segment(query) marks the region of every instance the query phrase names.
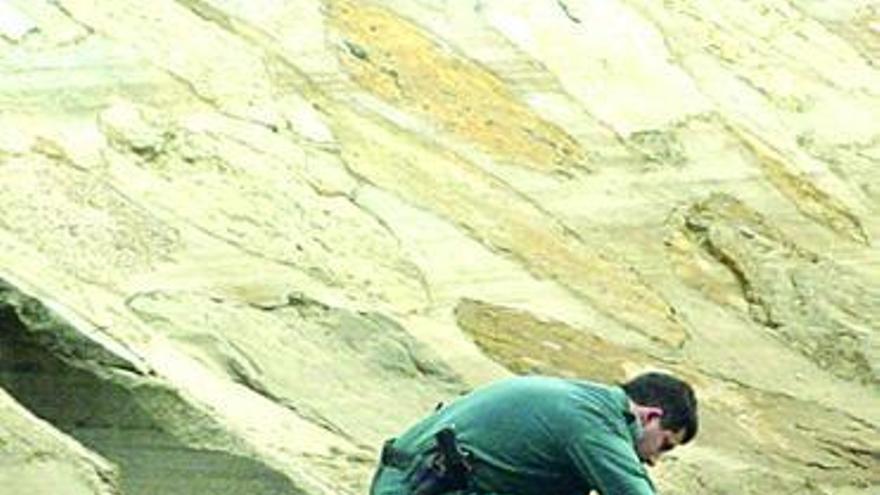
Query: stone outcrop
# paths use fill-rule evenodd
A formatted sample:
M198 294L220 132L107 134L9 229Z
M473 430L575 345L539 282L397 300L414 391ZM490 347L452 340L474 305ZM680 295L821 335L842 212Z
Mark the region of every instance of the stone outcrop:
M0 468L0 480L8 493L69 493L73 495L87 494L114 495L120 494L118 472L106 459L102 458L75 441L61 434L51 426L25 409L4 391L0 397L0 416L2 420L0 427L0 449L4 460Z
M516 373L540 373L618 381L647 368L669 369L692 380L700 397L704 423L698 440L653 470L662 493L737 493L870 494L880 485L880 219L880 12L872 2L573 0L352 1L348 0L0 0L0 455L0 485L18 493L128 494L365 494L380 444L436 405L488 381Z

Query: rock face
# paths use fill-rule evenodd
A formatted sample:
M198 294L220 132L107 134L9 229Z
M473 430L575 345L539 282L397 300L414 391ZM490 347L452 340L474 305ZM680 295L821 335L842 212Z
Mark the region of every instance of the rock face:
M618 381L651 367L677 372L693 381L702 404L702 434L653 471L663 493L871 494L880 488L880 101L880 8L872 1L437 0L433 1L263 0L0 0L0 453L0 484L16 493L127 494L365 494L380 444L433 407L484 382L516 373L541 373Z

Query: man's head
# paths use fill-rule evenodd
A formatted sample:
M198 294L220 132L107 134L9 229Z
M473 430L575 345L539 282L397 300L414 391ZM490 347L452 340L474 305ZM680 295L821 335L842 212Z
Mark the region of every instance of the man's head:
M690 442L698 431L697 402L693 390L689 384L671 375L655 372L650 372L638 376L621 385L633 404L633 412L642 425L643 433L638 440L637 449L640 460L652 466L659 456L675 447Z

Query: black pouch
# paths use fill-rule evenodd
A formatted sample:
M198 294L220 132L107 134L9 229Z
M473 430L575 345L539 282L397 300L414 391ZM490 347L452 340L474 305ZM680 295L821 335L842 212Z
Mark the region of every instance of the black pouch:
M428 455L426 455L411 475L409 484L413 495L439 495L466 490L470 484L471 472L471 467L468 454L458 448L453 428L446 428L435 434L437 444Z
M446 474L440 454L435 452L424 459L412 474L409 483L412 495L439 495L450 491L447 486Z

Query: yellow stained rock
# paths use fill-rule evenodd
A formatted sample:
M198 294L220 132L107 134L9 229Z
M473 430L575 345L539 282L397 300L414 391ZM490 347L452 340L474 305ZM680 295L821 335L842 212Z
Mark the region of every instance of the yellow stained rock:
M535 373L576 377L588 377L609 382L619 382L626 379L630 368L643 368L650 365L652 360L647 354L617 345L584 330L578 329L561 322L543 320L525 311L509 308L475 300L464 299L455 308L456 322L475 342L484 352L504 366L519 374Z
M757 163L771 184L790 200L803 214L840 235L864 244L870 244L870 240L857 215L850 211L844 203L821 188L804 174L794 171L790 161L771 145L752 132L740 126L731 125L729 129L740 141L745 148L752 153Z
M339 109L335 115L335 133L344 145L340 153L350 170L370 182L449 220L491 249L516 261L536 277L556 281L607 316L663 345L677 347L687 338L687 328L667 301L635 271L616 261L610 253L597 253L559 220L500 180L451 152L437 150L385 122L372 121L354 111Z
M380 6L342 0L330 0L328 20L341 38L345 48L340 58L345 68L360 87L399 107L432 120L459 139L471 142L505 161L543 171L563 170L586 165L585 151L580 143L558 126L543 119L517 98L499 77L483 67L435 41L423 28Z

